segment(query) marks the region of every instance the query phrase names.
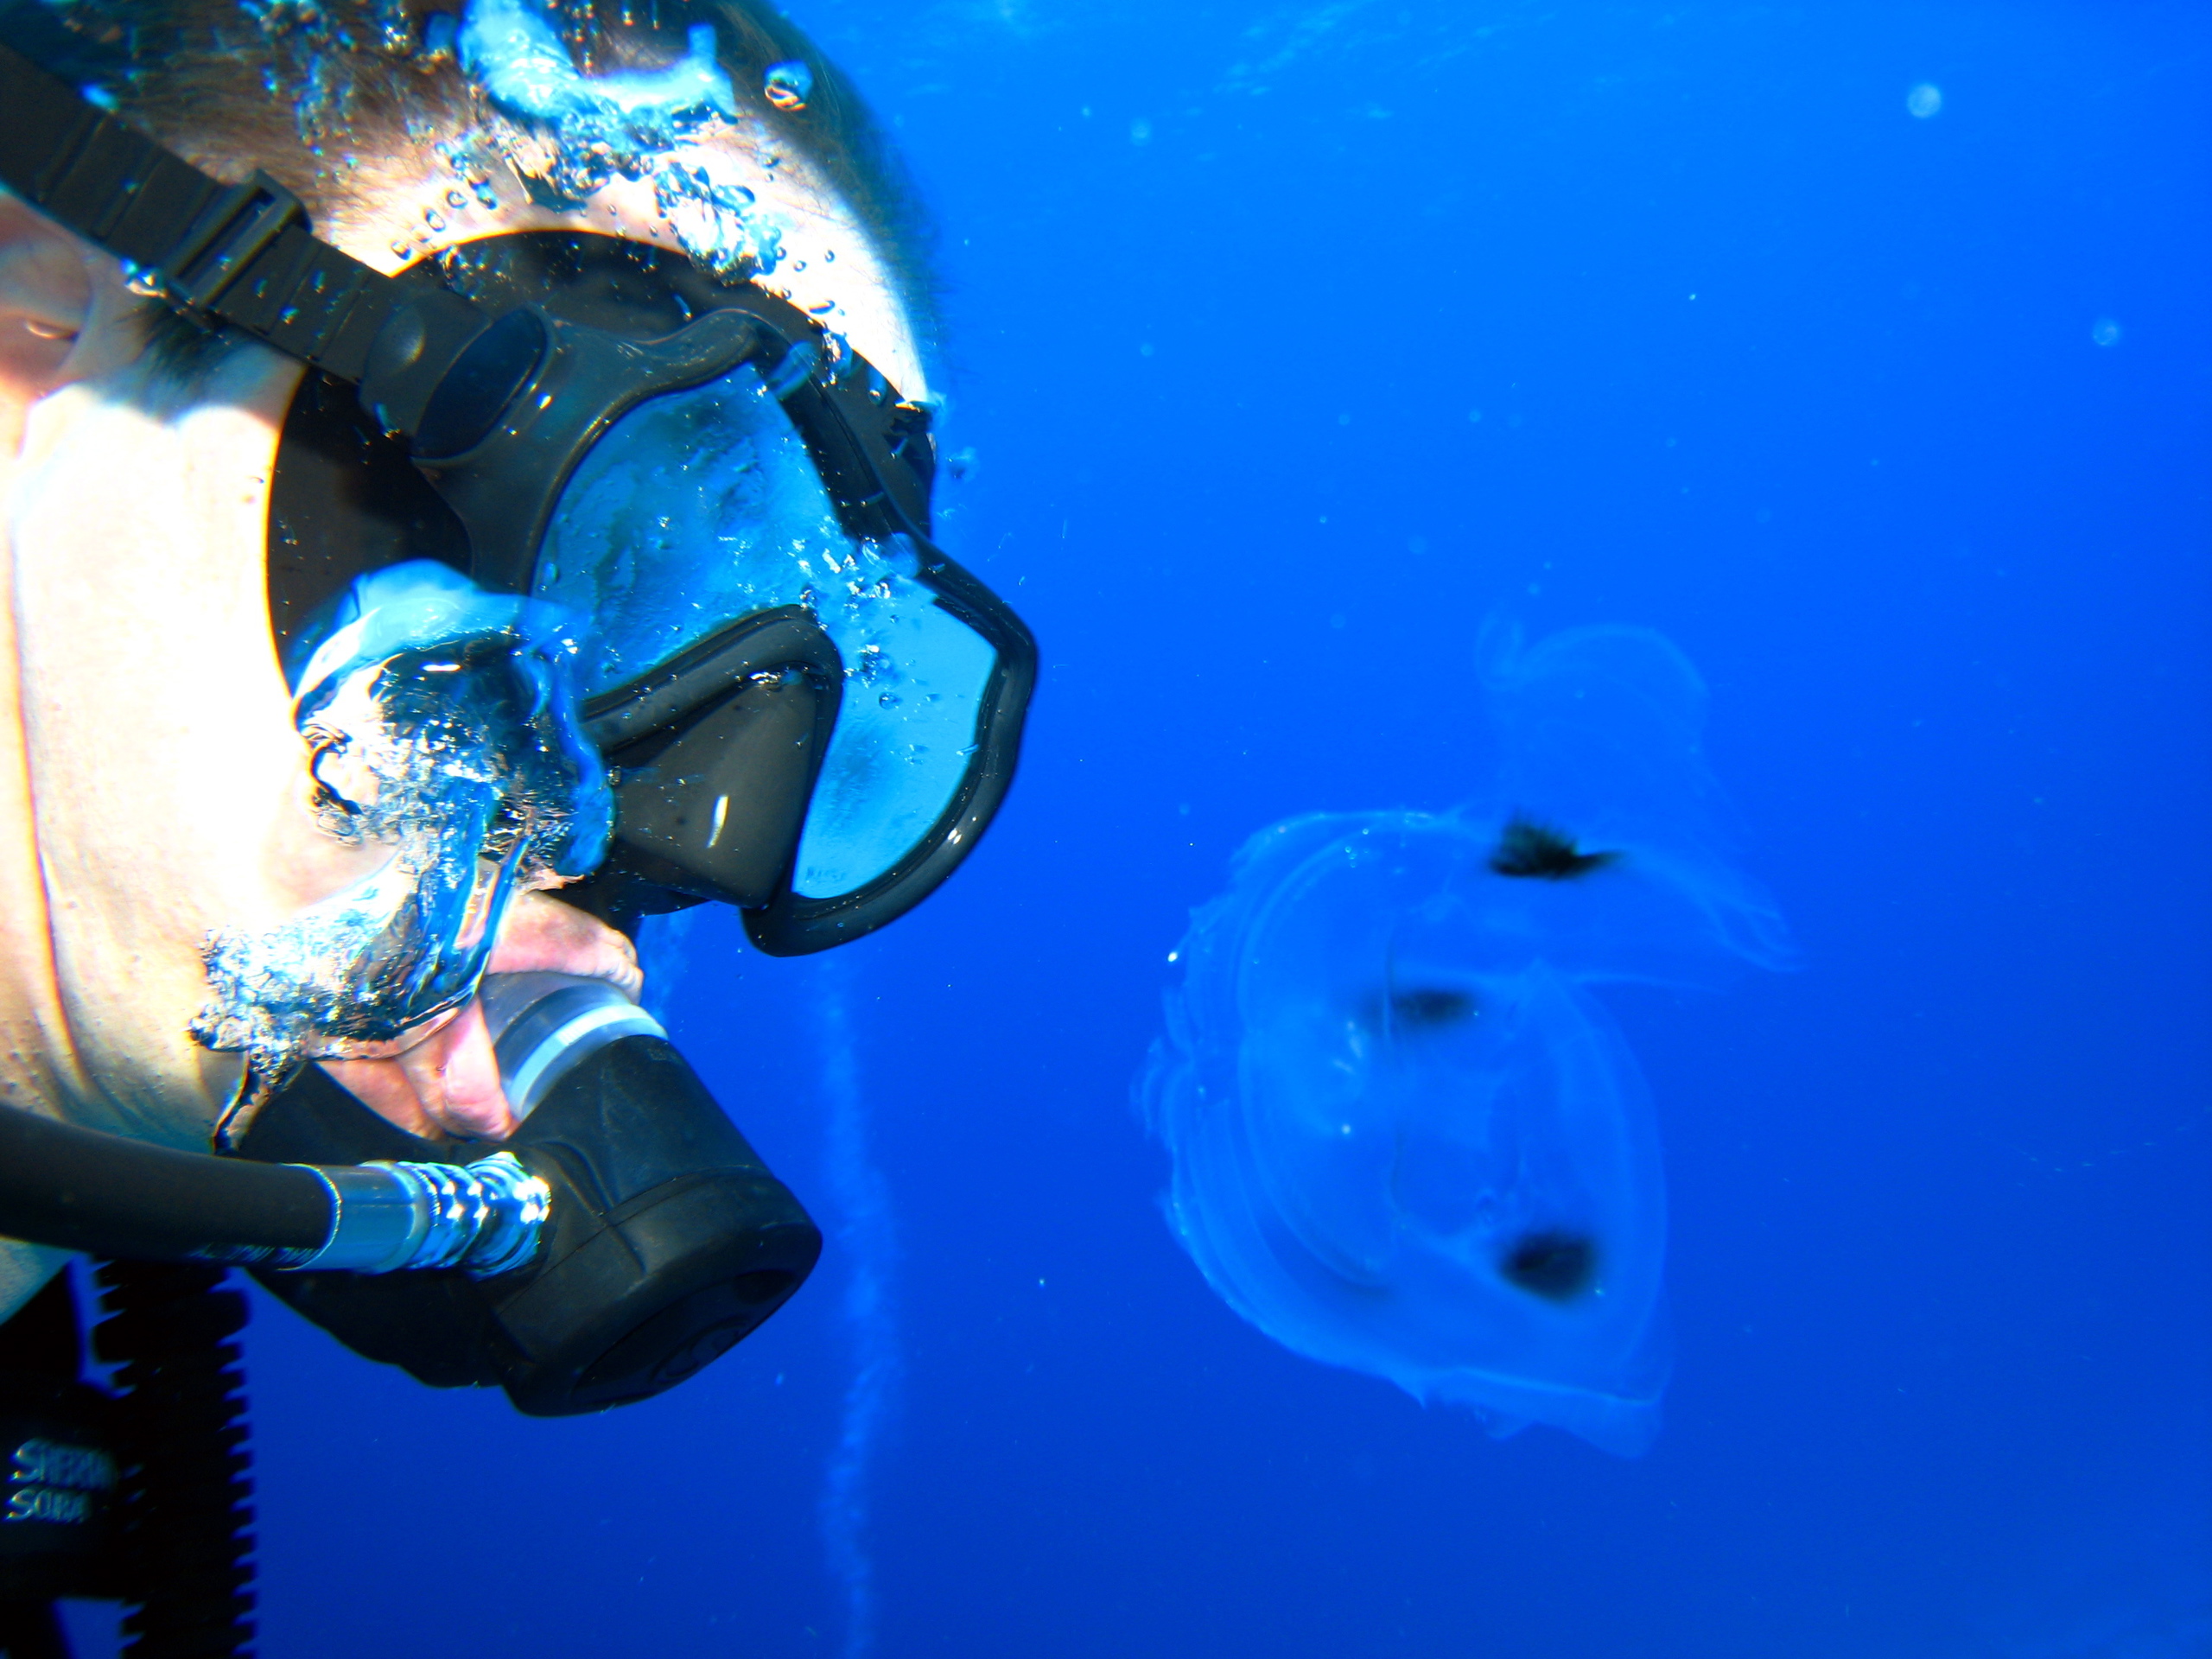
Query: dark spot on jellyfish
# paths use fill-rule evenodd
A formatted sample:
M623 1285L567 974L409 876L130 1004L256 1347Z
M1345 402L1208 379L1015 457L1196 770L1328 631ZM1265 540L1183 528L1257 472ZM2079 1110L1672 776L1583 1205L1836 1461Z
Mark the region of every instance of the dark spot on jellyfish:
M1466 991L1446 988L1420 988L1394 990L1389 998L1392 1022L1400 1028L1431 1029L1456 1025L1473 1017L1477 1011L1476 1000Z
M1618 852L1582 852L1571 838L1552 828L1517 816L1508 822L1489 862L1491 869L1503 876L1561 880L1577 879L1618 861Z
M1502 1275L1516 1287L1549 1300L1563 1303L1573 1300L1588 1289L1596 1275L1597 1255L1594 1241L1578 1234L1552 1231L1528 1234L1517 1242L1499 1264Z

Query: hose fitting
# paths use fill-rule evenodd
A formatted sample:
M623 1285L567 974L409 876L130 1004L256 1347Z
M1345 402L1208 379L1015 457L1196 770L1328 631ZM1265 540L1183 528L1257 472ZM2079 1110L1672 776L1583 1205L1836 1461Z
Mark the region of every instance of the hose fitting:
M319 1251L283 1267L286 1270L340 1269L374 1274L458 1267L473 1277L487 1278L524 1265L534 1255L550 1205L550 1188L509 1153L502 1152L463 1166L434 1163L378 1162L346 1166L298 1166L312 1169L332 1192L334 1217L330 1235Z

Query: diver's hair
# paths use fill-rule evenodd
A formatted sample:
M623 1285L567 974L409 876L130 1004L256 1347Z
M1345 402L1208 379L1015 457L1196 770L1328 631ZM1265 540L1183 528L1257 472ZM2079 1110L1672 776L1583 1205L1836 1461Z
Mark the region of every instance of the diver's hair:
M421 188L423 149L435 135L467 130L482 114L480 97L448 53L424 49L435 17L457 11L462 0L0 0L0 39L96 91L125 118L215 176L235 178L257 166L298 195L316 225L344 221L393 190ZM916 313L927 314L933 296L925 229L903 172L855 91L794 25L757 0L559 0L546 10L584 70L657 67L683 54L688 26L711 23L743 113L814 162L881 239L883 254ZM815 79L801 109L777 108L761 91L768 67L797 58L808 63ZM168 343L181 359L194 357L181 336Z

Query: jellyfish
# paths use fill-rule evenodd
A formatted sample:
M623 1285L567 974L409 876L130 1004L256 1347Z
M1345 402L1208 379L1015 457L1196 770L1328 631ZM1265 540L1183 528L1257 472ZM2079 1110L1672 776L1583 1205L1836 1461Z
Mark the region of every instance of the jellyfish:
M1237 855L1230 890L1197 912L1176 957L1183 969L1137 1090L1152 1129L1170 1152L1169 1224L1211 1284L1236 1313L1297 1354L1389 1379L1421 1400L1468 1407L1500 1436L1541 1422L1629 1457L1651 1444L1669 1368L1662 1307L1665 1194L1655 1110L1631 1052L1597 995L1608 984L1717 988L1745 967L1786 967L1790 946L1773 903L1734 866L1718 794L1700 749L1706 690L1687 658L1655 632L1605 626L1573 630L1526 646L1510 632L1487 636L1478 663L1492 758L1483 791L1455 811L1314 813L1262 830Z

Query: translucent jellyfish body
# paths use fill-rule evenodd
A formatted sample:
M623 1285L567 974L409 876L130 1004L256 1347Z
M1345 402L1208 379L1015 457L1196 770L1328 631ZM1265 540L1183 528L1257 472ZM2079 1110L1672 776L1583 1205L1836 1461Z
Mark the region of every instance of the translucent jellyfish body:
M1471 1407L1499 1434L1544 1422L1628 1456L1650 1444L1668 1369L1662 1309L1666 1203L1655 1116L1632 1056L1591 989L1608 982L1712 986L1740 964L1783 966L1789 948L1773 906L1728 863L1699 742L1705 691L1687 659L1656 633L1611 627L1570 632L1528 649L1497 642L1482 679L1497 753L1493 789L1459 812L1316 814L1262 830L1238 855L1231 891L1198 911L1178 957L1185 970L1139 1090L1152 1126L1173 1156L1169 1221L1209 1281L1238 1313L1297 1353L1388 1378L1419 1398Z

